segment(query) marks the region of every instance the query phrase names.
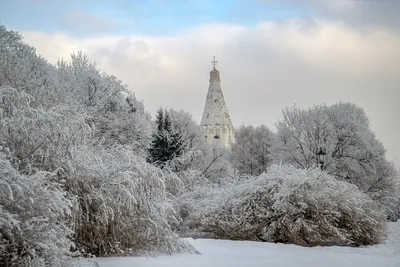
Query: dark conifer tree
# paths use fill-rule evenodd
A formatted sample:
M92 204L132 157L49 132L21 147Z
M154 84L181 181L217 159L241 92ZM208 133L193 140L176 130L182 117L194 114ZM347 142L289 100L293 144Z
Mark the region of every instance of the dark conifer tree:
M182 147L183 143L181 131L174 132L171 121L167 111L162 110L164 109L158 109L156 117L157 131L153 135L151 146L149 150L150 155L149 160L151 162L155 165L163 168L167 162L173 159L173 158L181 155L183 150Z

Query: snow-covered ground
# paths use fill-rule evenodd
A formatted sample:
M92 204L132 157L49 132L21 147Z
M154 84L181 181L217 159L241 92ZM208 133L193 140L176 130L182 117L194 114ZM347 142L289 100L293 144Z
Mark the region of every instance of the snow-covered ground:
M202 239L186 239L201 252L201 255L180 254L169 256L158 256L154 258L148 257L115 257L79 260L79 266L85 267L89 266L112 267L228 267L240 267L244 266L257 267L262 267L269 266L278 267L283 266L288 267L303 266L334 267L358 266L367 267L400 267L400 222L390 224L390 233L389 237L385 243L379 245L359 248L339 247L319 247L309 248L292 245L277 244L256 242L237 241Z

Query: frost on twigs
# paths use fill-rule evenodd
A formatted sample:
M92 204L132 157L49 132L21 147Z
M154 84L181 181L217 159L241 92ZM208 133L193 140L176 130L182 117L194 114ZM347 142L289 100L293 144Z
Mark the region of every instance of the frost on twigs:
M221 191L210 199L205 199L197 204L204 208L197 213L200 230L211 233L216 237L237 240L252 240L272 242L292 243L305 246L336 245L354 246L375 244L381 242L386 236L386 218L381 207L368 196L358 190L356 186L336 179L320 170L302 170L291 166L273 165L268 171L257 178L245 181L238 185L229 187Z
M177 237L168 223L168 218L174 214L173 207L166 197L164 177L160 169L146 163L144 159L139 158L131 151L122 147L118 147L108 150L82 147L71 152L70 173L67 183L70 192L78 198L78 210L74 216L75 234L75 241L78 247L84 252L99 255L131 254L148 251L157 251L165 253L184 252L196 252L194 248Z
M71 255L70 250L74 243L68 238L72 235L72 231L67 225L66 220L71 214L72 201L65 197L65 192L60 189L58 185L50 182L50 179L53 174L44 172L39 172L34 175L27 176L19 175L7 159L5 154L0 152L0 266L30 266L34 267L47 266L66 266L67 256Z
M10 150L11 154L11 163L18 171L25 174L29 174L37 172L38 170L53 171L58 168L60 160L67 158L69 153L69 149L75 145L85 143L91 135L91 129L85 122L84 116L75 111L63 106L56 106L48 110L30 107L34 97L22 91L18 93L17 89L8 86L0 86L0 144Z

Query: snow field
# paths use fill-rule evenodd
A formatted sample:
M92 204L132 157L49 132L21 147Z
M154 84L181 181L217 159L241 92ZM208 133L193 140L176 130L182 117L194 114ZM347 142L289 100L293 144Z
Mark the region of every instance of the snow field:
M291 245L245 241L218 240L206 239L196 239L188 238L187 240L200 251L201 255L185 254L164 255L155 257L112 257L92 259L82 259L75 262L76 266L83 267L95 266L104 267L207 267L240 267L244 266L255 267L266 267L264 266L283 267L315 266L322 267L358 267L400 267L400 222L389 224L390 232L388 239L382 244L372 246L355 248L351 247L315 247L311 248Z

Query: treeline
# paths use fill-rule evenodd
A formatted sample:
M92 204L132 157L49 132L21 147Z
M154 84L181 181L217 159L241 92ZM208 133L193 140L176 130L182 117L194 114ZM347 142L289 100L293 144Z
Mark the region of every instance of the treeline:
M305 245L364 245L377 243L384 239L386 218L398 218L399 177L393 165L385 159L385 150L371 130L364 112L353 104L343 103L331 106L323 105L304 110L295 107L284 110L282 119L276 123L276 132L265 127L240 126L236 132L236 142L231 150L215 145L206 145L202 128L185 111L159 109L155 122L127 86L115 77L102 72L81 52L72 55L69 60L62 59L55 65L50 64L23 41L19 34L0 25L0 266L68 266L72 255L128 255L158 251L163 253L186 252L198 253L195 249L178 237L178 232L206 232L215 237L290 243ZM327 152L324 172L315 169L317 151L322 146Z

